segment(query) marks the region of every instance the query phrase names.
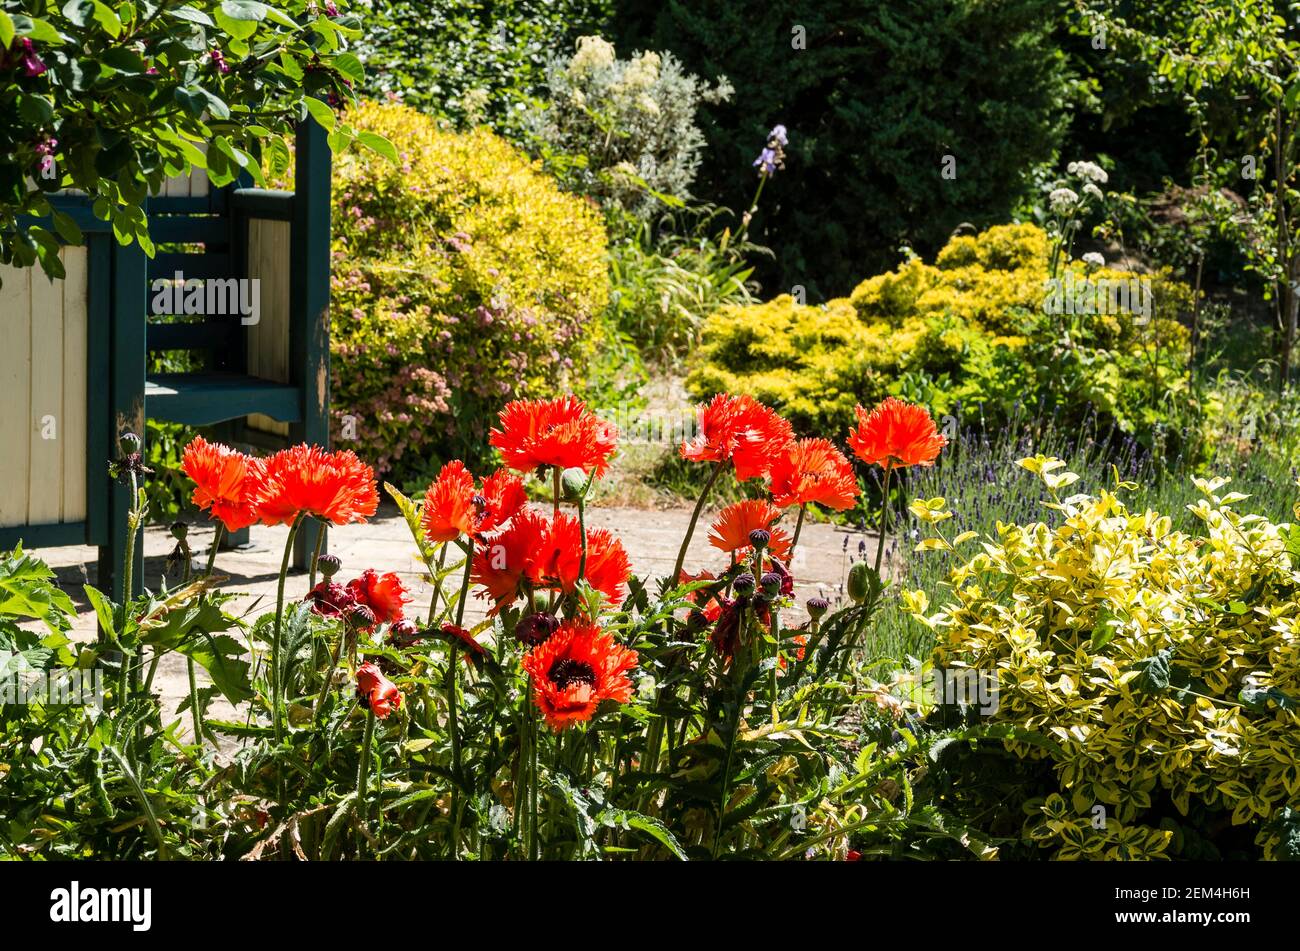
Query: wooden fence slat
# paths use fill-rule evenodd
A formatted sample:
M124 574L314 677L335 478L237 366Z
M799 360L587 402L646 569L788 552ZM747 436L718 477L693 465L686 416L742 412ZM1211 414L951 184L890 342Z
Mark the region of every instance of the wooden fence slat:
M30 314L31 378L31 404L29 429L30 451L28 490L28 521L33 525L60 521L62 502L62 460L61 443L64 438L63 393L63 291L62 281L50 282L43 273L34 272L31 279Z
M88 434L87 406L88 274L88 253L84 247L69 247L63 251L66 275L63 290L64 340L63 349L63 420L60 433L63 480L62 521L71 522L85 519L87 511L87 487L86 483Z
M30 340L30 285L32 268L0 268L3 284L0 288L0 338L6 345L0 347L0 393L4 393L7 405L0 415L0 445L7 447L0 455L0 485L13 487L10 491L0 491L0 526L26 525L28 500L25 488L29 475L30 389L31 365Z

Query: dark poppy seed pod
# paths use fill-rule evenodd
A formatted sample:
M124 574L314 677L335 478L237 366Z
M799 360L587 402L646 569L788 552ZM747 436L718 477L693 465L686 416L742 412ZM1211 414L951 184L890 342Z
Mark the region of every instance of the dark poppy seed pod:
M331 578L338 572L341 567L341 560L336 555L328 554L323 554L317 560L317 567L323 577L327 580Z
M755 580L752 574L746 572L738 576L734 582L734 590L741 595L748 595L754 590L755 584Z
M825 615L829 608L829 603L826 599L819 597L808 598L806 606L809 616L814 620L819 620Z
M137 434L130 432L125 432L119 436L119 447L123 456L130 456L139 452L141 448L141 439Z
M769 599L773 599L779 596L781 592L782 582L782 576L775 572L768 572L763 574L760 580L763 595Z
M183 541L187 538L188 528L187 524L181 521L176 521L170 525L170 532L173 537L179 541Z
M710 623L706 614L700 608L692 608L688 613L686 620L686 630L693 634L697 634L707 629Z
M763 550L769 545L771 538L771 533L763 529L754 529L749 534L749 541L752 547L758 550Z
M534 647L547 641L559 626L559 620L553 615L539 612L528 615L520 619L515 628L515 637L520 643L530 647Z

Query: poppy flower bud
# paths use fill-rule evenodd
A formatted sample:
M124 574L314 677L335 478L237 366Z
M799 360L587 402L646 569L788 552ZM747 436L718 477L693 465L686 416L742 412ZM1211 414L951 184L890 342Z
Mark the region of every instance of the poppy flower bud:
M323 554L316 560L317 567L323 578L327 581L335 575L341 567L341 560L336 555L330 554Z
M389 641L396 647L409 647L419 639L419 630L416 624L408 619L403 619L393 623L389 629Z
M555 616L540 612L527 615L518 622L515 629L515 637L520 643L530 647L534 647L547 641L559 626L559 621Z
M181 521L176 521L170 527L170 532L173 537L179 541L183 541L187 538L188 528L187 524Z
M782 576L775 572L767 572L760 578L760 583L764 597L769 599L773 599L779 596L781 592L782 582Z
M358 602L348 606L345 612L348 622L360 630L369 630L376 625L377 619L373 611L369 606Z
M708 628L710 622L706 614L698 608L692 608L688 613L685 626L688 633L697 634Z
M755 585L755 580L752 574L746 572L738 576L733 583L734 589L738 595L747 595L753 592Z
M806 606L809 616L814 620L819 620L825 615L829 608L829 603L826 599L819 597L813 597L806 600Z
M749 532L749 541L752 547L758 550L762 550L768 547L771 540L771 534L768 530L762 529L756 529Z
M137 434L130 432L125 432L119 436L119 448L123 456L130 456L140 452L141 446L141 442L140 438Z
M870 579L869 574L872 569L864 562L856 562L849 571L847 582L847 591L853 601L860 604L866 600L870 590Z

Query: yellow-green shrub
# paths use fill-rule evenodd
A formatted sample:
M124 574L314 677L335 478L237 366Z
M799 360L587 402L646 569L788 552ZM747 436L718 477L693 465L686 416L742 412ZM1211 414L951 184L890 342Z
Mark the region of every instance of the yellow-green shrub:
M565 193L519 150L484 128L464 134L440 129L434 119L400 104L367 102L351 111L349 123L386 136L401 154L400 166L367 152L349 151L335 159L332 327L334 436L339 439L344 415L355 416L356 449L399 478L418 476L441 456L457 455L484 441L486 414L511 397L537 396L580 383L582 370L594 346L592 320L607 304L606 238L600 214L589 202Z
M771 402L806 432L832 431L850 423L853 402L870 402L890 393L923 402L943 414L960 402L992 422L1018 401L1034 401L1043 390L1053 389L1050 401L1080 415L1090 405L1116 418L1125 430L1145 432L1163 416L1148 411L1152 402L1176 400L1181 392L1187 337L1176 317L1190 309L1191 291L1164 271L1146 276L1105 268L1087 273L1080 263L1073 266L1076 279L1149 280L1155 303L1153 319L1145 324L1126 314L1090 315L1079 320L1075 345L1087 351L1089 359L1077 361L1075 377L1044 372L1045 353L1058 345L1042 315L1048 288L1048 242L1043 230L1031 224L993 226L979 235L954 237L929 265L914 257L893 271L863 280L847 299L834 299L824 306L800 305L786 295L766 304L724 308L706 321L687 385L700 398L724 386Z
M1060 858L1200 857L1242 849L1232 830L1244 828L1265 857L1300 857L1300 820L1292 811L1300 799L1300 528L1234 510L1244 495L1223 491L1227 479L1196 480L1204 498L1189 508L1204 523L1203 537L1174 532L1167 514L1129 511L1116 491L1074 495L1064 463L1039 456L1020 462L1043 479L1056 513L1050 524L998 525L998 533L951 573L952 599L934 614L924 591L905 593L904 603L940 639L933 658L936 668L993 672L998 701L990 722L1026 728L1054 740L1054 749L1009 740L1005 746L1024 764L1019 776L1035 775L1030 763L1047 761L1052 782L972 793L961 805L964 813L988 817L1021 808L1031 817L1023 825L1024 838ZM917 516L942 528L942 499L912 506ZM949 542L929 540L921 546L949 548Z

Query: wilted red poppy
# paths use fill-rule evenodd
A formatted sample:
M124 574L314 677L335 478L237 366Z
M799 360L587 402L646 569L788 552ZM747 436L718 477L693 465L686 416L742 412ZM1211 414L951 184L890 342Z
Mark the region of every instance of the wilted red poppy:
M530 472L541 467L577 468L602 475L608 467L608 460L616 448L618 432L615 426L590 412L583 401L572 395L550 400L511 401L499 413L500 428L493 428L489 435L491 444L500 450L507 466L521 472Z
M364 604L370 608L379 624L395 622L402 619L404 614L404 606L412 600L397 574L390 572L381 575L373 569L366 569L360 577L348 583L347 589L355 601Z
M717 394L709 403L697 406L698 434L680 446L680 456L691 461L714 462L730 461L734 466L736 478L742 481L765 475L772 463L793 441L791 425L773 410L744 395Z
M932 465L947 442L946 437L938 433L936 426L928 411L922 407L890 397L868 413L862 406L856 406L857 425L848 438L849 447L864 462L888 468Z
M716 622L722 609L716 597L712 596L710 588L700 588L689 593L687 597L690 601L697 605L704 619L710 623ZM693 575L684 570L679 573L679 585L684 585L698 581L716 581L716 576L713 572L705 570Z
M356 599L348 588L334 581L327 579L320 582L310 590L304 600L311 602L313 611L319 615L327 617L338 617L354 604Z
M361 665L356 674L357 696L378 719L385 719L401 705L401 694L397 687L385 677L375 664L368 662Z
M258 503L265 486L265 468L262 462L221 444L211 443L197 435L184 449L181 468L195 484L192 502L221 522L228 532L236 532L259 521Z
M375 513L379 501L373 470L349 450L326 452L319 447L300 444L271 455L265 462L266 488L259 506L260 519L267 525L290 524L301 514L310 515L338 525L364 521Z
M858 485L850 462L832 443L824 439L803 439L795 442L773 463L770 473L770 489L774 503L781 507L814 503L838 510L848 509L856 502Z
M711 525L709 540L714 547L734 555L737 561L743 559L751 550L750 533L759 529L768 531L771 537L766 550L776 558L784 559L788 558L792 538L781 528L772 525L781 515L780 509L765 500L757 499L733 503L722 510Z
M471 632L462 627L449 623L443 623L440 629L445 638L465 652L462 656L466 664L472 666L474 658L486 656L486 652L482 645L475 640Z
M587 621L571 620L563 623L549 639L525 655L521 666L532 676L534 690L533 699L551 729L558 732L574 724L589 721L602 701L629 702L632 694L632 684L627 673L637 665L637 653L615 643L613 637Z

